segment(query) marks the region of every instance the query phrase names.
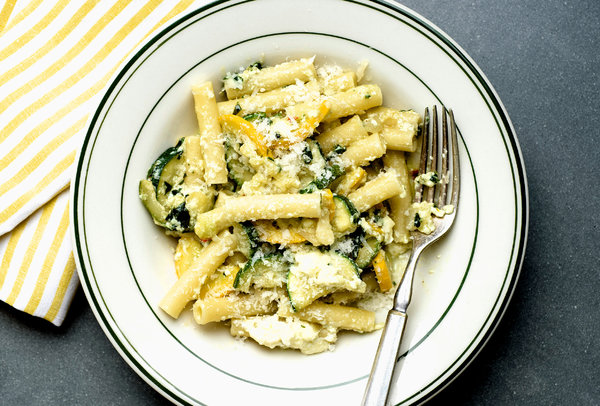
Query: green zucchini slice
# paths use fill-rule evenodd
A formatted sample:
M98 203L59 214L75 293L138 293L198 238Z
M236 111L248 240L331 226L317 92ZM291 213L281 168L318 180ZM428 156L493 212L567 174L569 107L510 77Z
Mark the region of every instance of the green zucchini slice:
M156 193L155 189L150 180L145 179L140 181L139 186L139 196L142 202L150 214L155 224L160 226L165 227L165 220L167 215L167 211L165 209L158 201L156 197Z
M333 227L336 232L341 233L351 232L355 230L357 225L360 213L358 211L354 206L346 197L339 195L334 195L333 200L335 207L334 216L332 222Z
M356 259L356 264L362 269L363 269L369 266L379 251L382 247L382 242L376 238L371 236L367 236L366 238L362 238L363 245L359 250Z
M165 166L175 157L180 157L183 153L183 146L184 138L181 138L175 146L171 147L166 150L157 158L148 171L147 175L147 179L150 180L155 189L158 189L159 181Z
M234 233L236 233L238 237L238 250L248 258L252 258L256 251L259 245L259 236L257 231L251 221L247 221L234 226Z
M183 232L190 231L193 227L192 220L185 203L185 197L181 190L185 173L185 165L182 161L184 138L181 138L176 145L165 150L154 162L148 171L146 180L142 180L139 185L139 195L144 205L151 215L155 223L172 231Z
M350 258L332 251L324 252L317 250L312 250L305 252L299 252L295 254L295 263L291 266L287 275L287 291L293 310L297 311L307 306L317 299L333 292L343 290L364 293L366 286L359 276L359 270L355 263Z
M237 274L234 282L233 287L243 292L249 292L251 286L267 289L278 287L282 287L285 282L287 271L289 267L289 263L284 258L281 252L277 252L265 255L261 252L257 252Z

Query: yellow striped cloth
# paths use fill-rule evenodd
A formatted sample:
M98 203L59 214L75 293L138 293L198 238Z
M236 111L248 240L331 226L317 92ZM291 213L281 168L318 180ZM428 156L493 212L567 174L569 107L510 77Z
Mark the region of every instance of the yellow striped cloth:
M68 189L76 152L83 136L86 120L98 101L98 96L118 67L142 41L173 18L206 4L208 1L180 0L102 0L75 1L67 0L7 0L0 10L0 300L28 313L44 318L57 325L61 324L78 285L68 229L69 217Z

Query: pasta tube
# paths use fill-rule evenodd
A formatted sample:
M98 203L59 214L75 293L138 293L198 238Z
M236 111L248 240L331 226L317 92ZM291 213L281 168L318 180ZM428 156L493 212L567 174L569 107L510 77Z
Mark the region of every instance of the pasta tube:
M311 81L307 83L299 85L291 85L284 88L272 90L268 92L251 95L241 99L236 99L217 103L220 116L221 115L234 113L242 116L248 114L256 112L264 112L268 114L281 110L287 107L304 101L312 96L319 94L319 84L315 81Z
M228 181L224 147L221 136L221 128L219 122L218 110L212 84L211 82L205 82L192 87L192 91L201 140L204 162L205 179L207 184L224 184Z
M371 108L382 105L382 92L378 85L361 85L343 92L332 95L328 97L330 108L329 114L324 119L325 122L332 121L338 118L361 113Z
M181 276L162 299L159 305L166 313L175 318L178 318L181 312L188 302L195 298L199 293L202 285L208 276L209 276L221 265L237 245L237 238L228 231L224 231L207 246L202 250L189 267Z
M277 307L270 297L259 294L252 295L234 294L223 297L217 297L209 295L202 299L196 301L193 307L193 313L195 321L199 324L203 325L212 322L216 322L233 318L237 318L267 314L271 314L275 312Z
M358 211L363 212L376 205L386 200L403 192L404 190L398 179L398 175L395 171L391 170L380 175L376 178L366 183L365 185L348 195L348 199L351 201Z
M363 166L368 165L371 161L380 157L386 153L386 147L378 133L374 133L366 138L357 141L350 145L347 149L341 156L342 162L351 167Z
M336 76L326 78L322 80L321 87L322 92L326 95L330 95L348 90L356 86L357 80L356 74L352 71L348 71Z
M297 60L286 62L273 66L247 72L241 73L242 83L237 87L233 87L225 86L226 94L229 99L239 98L243 96L251 94L255 89L261 92L265 92L288 85L293 84L298 80L305 82L310 80L316 77L316 71L313 62L315 58L305 58Z
M326 154L332 151L337 146L346 147L359 140L366 138L369 135L363 126L359 116L355 115L343 124L330 130L324 132L315 138L316 140Z
M367 112L363 117L364 124L368 131L373 132L379 132L385 141L388 149L412 152L416 151L416 137L420 119L419 114L411 110L401 111L384 107L378 107Z
M394 237L394 241L404 243L410 242L410 233L407 226L411 219L405 214L411 205L410 182L408 171L403 153L398 151L388 151L383 158L384 166L389 170L394 170L397 175L399 181L403 188L403 192L390 198L389 201L391 211L390 216L394 223L393 233Z
M199 215L196 219L195 232L201 238L209 238L221 230L234 224L248 220L273 219L280 219L301 217L316 218L321 216L321 194L313 193L311 194L295 194L261 195L234 197L225 201L220 207Z
M289 315L293 315L303 320L337 328L347 330L351 330L359 332L370 332L375 330L375 313L370 311L348 306L333 304L328 304L316 301L301 310L296 312L288 311ZM284 316L286 312L283 307L280 307L280 315Z

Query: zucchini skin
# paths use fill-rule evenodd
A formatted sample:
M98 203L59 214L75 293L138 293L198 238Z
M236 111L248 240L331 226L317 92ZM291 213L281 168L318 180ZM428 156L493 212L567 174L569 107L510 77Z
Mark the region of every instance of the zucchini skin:
M149 180L141 180L139 184L139 196L142 202L154 221L154 223L162 227L165 227L165 219L168 214L165 209L158 201L156 197L156 190L152 184Z
M353 232L345 236L340 242L350 241L346 244L348 245L347 249L343 250L335 248L335 243L332 247L333 251L337 253L345 256L354 261L356 260L359 251L362 246L362 239L365 235L364 231L360 227Z
M355 260L357 265L362 269L369 267L373 260L381 249L383 245L382 242L374 237L366 237L365 242L358 252Z
M174 147L167 148L152 164L147 173L147 180L140 182L140 197L146 208L150 213L156 224L172 231L183 232L191 231L192 225L191 216L184 201L176 207L166 207L160 203L159 190L160 181L164 171L168 164L174 159L180 159L184 152L183 148L184 138L181 138ZM166 192L171 193L173 186L165 181ZM150 189L153 189L153 197L150 196Z
M355 225L359 223L360 213L353 204L348 198L342 195L334 194L333 198L335 203L337 201L344 207L347 212L348 218L349 216L350 223ZM337 203L336 205L336 212L337 210Z
M261 252L260 255L254 255L237 274L233 283L233 287L242 291L247 291L253 283L253 278L256 276L261 276L261 274L257 274L257 272L265 272L259 269L261 266L268 267L273 270L277 271L276 265L281 265L285 271L285 275L282 279L287 279L287 269L289 265L285 260L283 254L277 251L266 255Z
M147 175L147 179L150 180L156 190L157 190L162 172L164 168L173 158L180 157L183 153L183 146L184 138L181 138L178 142L174 147L170 147L161 154L154 162L149 169Z
M354 205L346 196L335 194L333 199L338 199L342 201L345 204L348 209L353 220L353 223L356 224L358 223L360 215L360 213L356 208Z
M247 237L249 242L250 252L250 256L253 256L258 248L259 244L259 234L254 226L251 221L246 221L241 223L242 228Z

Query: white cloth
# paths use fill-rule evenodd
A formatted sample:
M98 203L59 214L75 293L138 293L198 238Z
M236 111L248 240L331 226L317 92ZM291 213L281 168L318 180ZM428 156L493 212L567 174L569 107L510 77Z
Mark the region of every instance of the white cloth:
M61 324L78 285L68 227L68 189L77 148L82 140L88 115L95 109L98 95L121 64L141 42L172 19L206 4L208 1L114 0L71 1L67 0L7 0L0 12L0 299L21 310L46 319L57 325Z

